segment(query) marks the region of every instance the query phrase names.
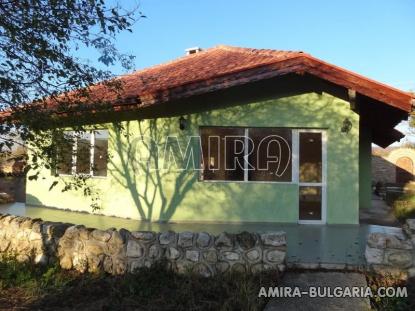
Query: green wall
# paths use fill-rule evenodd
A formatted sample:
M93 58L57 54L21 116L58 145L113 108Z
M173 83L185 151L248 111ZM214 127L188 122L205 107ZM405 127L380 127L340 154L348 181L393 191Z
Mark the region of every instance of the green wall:
M136 219L146 219L166 221L265 222L298 222L298 184L219 182L198 182L198 172L191 169L178 172L172 169L149 171L140 159L145 159L151 153L151 161L155 162L157 154L149 151L152 147L137 143L141 136L150 137L160 146L164 145L165 137L177 135L184 150L187 140L187 136L198 135L200 125L312 128L325 129L327 133L327 223L332 224L337 223L354 224L358 222L359 193L358 189L359 177L359 116L349 108L349 103L327 94L308 93L306 94L217 109L185 115L190 124L185 131L179 131L179 117L162 118L138 121L123 122L124 128L121 134L110 126L110 154L109 173L107 178L94 178L90 181L101 192L102 208L98 213ZM90 201L79 193L61 192L59 186L49 191L50 185L54 179L49 172L43 172L43 178L36 181L27 181L27 203L81 211L91 212ZM352 130L348 133L343 133L339 130L345 117L352 121ZM194 161L198 163L198 153ZM192 145L198 146L195 140Z

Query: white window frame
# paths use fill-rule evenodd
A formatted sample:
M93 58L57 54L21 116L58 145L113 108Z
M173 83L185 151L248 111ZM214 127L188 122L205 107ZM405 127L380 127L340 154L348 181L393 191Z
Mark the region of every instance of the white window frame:
M284 181L252 181L248 180L248 148L245 149L244 162L244 180L204 180L199 177L199 181L207 183L254 183L277 184L285 185L283 184L296 185L297 187L297 200L298 220L298 224L318 224L316 225L326 224L327 220L327 131L324 129L291 128L292 138L292 160L292 177L290 182ZM300 182L299 177L299 137L300 133L321 133L322 145L322 181L317 183L304 182ZM321 220L299 220L299 192L300 186L316 186L321 187ZM245 146L248 146L249 129L252 127L244 127L245 142ZM203 175L203 168L199 174ZM199 156L203 157L202 152Z
M295 131L295 135L296 147L297 147L296 154L295 165L297 169L298 193L298 214L299 216L299 191L301 186L310 186L321 187L321 220L301 220L298 215L298 223L301 224L315 224L317 225L326 224L327 218L327 134L325 130L311 129L300 129ZM322 177L321 182L299 182L299 137L300 133L321 133L322 145ZM294 156L293 159L294 162Z
M88 173L80 173L78 174L76 171L77 157L78 139L82 138L80 137L76 137L73 145L72 152L72 161L71 174L59 174L59 176L65 177L65 176L69 177L70 176L78 175L88 176L99 179L104 179L108 177L108 173L107 176L98 176L94 175L93 167L94 165L95 142L95 133L98 131L108 131L108 129L96 129L86 132L82 132L81 135L84 133L89 133L90 135L90 172ZM74 132L69 132L73 135ZM107 168L107 173L108 171L108 167ZM107 164L108 165L108 161Z
M282 184L280 185L289 184L296 184L295 178L298 174L298 167L296 170L294 167L294 163L293 158L291 159L292 163L292 174L291 181L253 181L248 179L249 172L248 167L248 148L245 148L244 153L244 180L206 180L202 178L204 169L202 168L199 173L199 181L207 183L251 183ZM244 129L244 142L245 146L248 146L249 138L249 129L256 127L247 127L229 126L229 128L240 128ZM291 157L293 157L294 147L293 148L294 142L293 143L294 138L293 134L295 129L291 128L292 136L292 152ZM274 129L272 128L290 129L290 128L278 127L259 127L262 128L267 128ZM200 164L203 156L200 152ZM203 127L209 127L208 125ZM211 126L214 127L219 127L217 126Z

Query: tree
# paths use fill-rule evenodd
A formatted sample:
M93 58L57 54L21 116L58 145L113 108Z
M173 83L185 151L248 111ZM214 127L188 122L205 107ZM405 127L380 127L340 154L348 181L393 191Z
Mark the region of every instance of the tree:
M122 87L108 70L102 70L82 61L75 56L76 50L87 47L99 52L99 61L107 66L118 62L127 70L132 68L133 60L131 56L120 53L115 46L116 35L123 31L131 31L131 27L139 17L144 17L136 8L128 10L117 5L107 5L104 0L0 0L0 109L1 113L0 138L0 152L5 153L9 152L14 144L23 141L30 151L27 168L30 178L36 179L41 168L53 168L53 160L56 156L56 141L66 140L58 113L90 110L95 105L105 106L105 100L91 95L91 91L99 81L106 81L98 84L117 95ZM92 190L87 187L86 176L79 176L64 185L63 190L83 187L85 195L90 195ZM82 125L71 125L75 133L83 130Z

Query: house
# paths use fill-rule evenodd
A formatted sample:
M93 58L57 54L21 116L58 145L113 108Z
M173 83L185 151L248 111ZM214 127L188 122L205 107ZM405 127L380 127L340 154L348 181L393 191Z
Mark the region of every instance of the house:
M132 73L120 78L124 85L120 99L112 100L112 110L87 119L91 130L78 137L76 142L61 152L57 172L44 171L40 180L27 180L27 204L91 212L89 199L75 191L62 192L59 187L49 190L56 172L63 181L75 174L84 174L92 176L89 181L99 193L101 214L155 221L188 222L279 222L313 224L358 224L358 209L369 207L371 198L371 143L386 147L404 136L393 128L408 116L414 102L412 95L330 64L302 52L254 49L224 46L218 46L204 50L196 48L187 51L187 55L176 60Z
M390 184L398 185L402 186L410 182L414 181L414 177L415 149L411 146L397 146L395 147L390 147L385 149L377 148L372 148L372 179L373 183Z

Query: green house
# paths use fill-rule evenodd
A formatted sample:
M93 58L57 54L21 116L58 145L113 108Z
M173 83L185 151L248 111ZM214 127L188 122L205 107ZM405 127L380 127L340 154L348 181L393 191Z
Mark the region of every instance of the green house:
M60 156L56 172L44 171L41 178L35 181L27 180L27 204L91 212L90 199L75 191L62 192L59 186L49 190L57 172L62 180L73 178L76 173L91 177L87 180L99 194L100 214L152 221L193 222L277 222L315 224L357 224L359 220L359 208L367 208L371 203L371 143L386 147L404 136L393 128L401 121L407 119L413 103L412 95L319 60L303 52L252 49L223 46L218 46L205 50L197 48L187 50L187 55L170 62L132 73L119 78L123 83L121 96L111 101L112 109L88 119L89 131L79 136L74 144ZM96 96L108 96L102 88L96 88Z

